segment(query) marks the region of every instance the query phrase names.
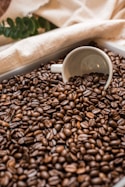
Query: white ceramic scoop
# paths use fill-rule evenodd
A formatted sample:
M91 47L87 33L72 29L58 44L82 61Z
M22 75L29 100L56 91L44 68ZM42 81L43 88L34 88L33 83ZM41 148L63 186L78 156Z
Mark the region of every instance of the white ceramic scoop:
M95 73L99 73L108 74L108 78L106 83L104 87L104 89L107 89L112 79L113 72L113 68L112 63L110 59L106 53L100 49L96 48L97 47L85 46L81 46L83 47L79 47L71 51L65 58L63 62L63 64L55 64L51 65L51 72L56 73L62 73L62 77L64 82L66 83L69 79L70 77L77 76L81 76L84 74Z

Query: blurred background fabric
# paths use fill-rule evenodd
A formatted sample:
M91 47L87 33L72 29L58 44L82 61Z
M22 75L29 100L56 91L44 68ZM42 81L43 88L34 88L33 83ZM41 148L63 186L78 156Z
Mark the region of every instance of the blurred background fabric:
M0 0L0 17L5 13L11 2L11 0L5 0L7 1Z
M61 49L61 48L65 48L74 43L77 42L88 39L100 39L113 42L117 45L125 47L125 0L65 0L26 0L8 0L4 1L0 0L1 7L0 12L0 21L4 20L9 17L14 19L18 16L21 17L26 16L31 14L41 16L55 24L59 28L49 32L30 37L17 41L0 36L0 63L1 67L0 70L0 74L25 65L27 64L34 63L41 58Z
M92 20L94 21L99 20L123 19L125 19L125 1L123 0L99 0L101 1L95 0L65 0L67 1L61 0L26 0L28 1L20 0L5 0L7 1L0 0L1 7L0 14L2 13L0 20L4 20L8 17L10 17L14 18L18 16L25 16L31 13L36 14L40 16L42 16L55 24L60 27L64 27L67 26L81 22L86 22ZM5 9L5 13L3 15L3 13Z

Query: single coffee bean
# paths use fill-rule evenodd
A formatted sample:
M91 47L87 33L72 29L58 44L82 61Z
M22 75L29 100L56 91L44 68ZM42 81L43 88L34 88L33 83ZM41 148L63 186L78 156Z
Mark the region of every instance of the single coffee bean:
M65 123L70 122L71 118L71 116L64 116L64 118L63 119Z
M82 117L78 115L74 115L73 118L79 121L82 121Z
M78 168L76 172L78 174L82 174L86 172L86 168L84 167L80 167L82 168Z
M91 95L92 91L91 93L91 90L87 90L83 92L83 94L85 97Z
M87 154L85 155L84 156L84 160L86 161L90 161L95 160L94 156Z
M113 120L109 120L109 125L114 128L117 128L117 123Z
M101 109L104 109L106 106L103 102L99 101L98 103L98 107Z
M50 120L46 120L44 121L45 127L49 128L52 127L52 121Z
M88 112L87 111L86 115L88 118L93 119L94 117L94 113Z
M101 158L105 161L110 161L112 158L113 157L109 154L106 154Z
M97 170L93 170L90 172L90 176L93 177L98 177L99 175L99 171Z
M87 129L89 128L89 125L87 121L83 122L80 123L80 124L82 128Z
M105 173L109 172L110 171L110 167L108 165L104 165L103 167L102 165L101 171Z
M100 135L105 136L106 133L104 128L102 127L100 127L99 130Z
M66 99L66 95L62 93L62 95L61 93L58 97L59 101L62 101Z
M9 184L9 180L10 180L8 175L5 174L4 177L3 175L1 179L0 177L1 181L0 179L0 184L3 186L8 186Z
M93 114L97 114L101 112L101 109L97 108L94 108L92 111Z
M57 112L59 113L56 113L56 116L60 118L63 118L64 116L61 112Z
M69 104L68 103L70 102L67 100L65 100L60 103L62 106Z
M104 141L109 142L110 142L110 137L106 136L104 136L103 139Z
M118 103L116 102L111 102L112 109L113 108L117 108L118 107Z
M121 126L124 125L125 125L125 119L121 118L117 121L117 124Z
M72 133L72 131L70 129L66 128L64 128L63 131L66 136L70 136Z
M88 149L87 152L88 154L95 155L97 153L96 149Z
M102 141L99 139L96 140L97 146L101 148L102 146Z
M64 178L62 182L62 185L63 187L67 187L69 184L69 179L68 178Z
M78 140L81 141L85 141L91 136L86 134L81 134L78 136Z
M101 94L101 90L97 88L94 88L94 92L98 94Z
M110 145L112 146L116 146L120 144L121 141L118 139L119 140L114 140L110 141Z
M102 179L100 177L96 177L91 179L92 184L97 185L103 184L102 183Z
M99 154L97 154L95 158L96 161L101 161L102 159L101 155Z
M48 179L49 177L49 175L47 171L41 171L40 176L44 179Z
M64 168L66 172L68 172L73 173L77 171L77 167L76 164L69 164L71 165L66 165Z
M64 146L62 145L58 145L56 148L57 153L62 153L63 149L64 151Z
M123 159L124 158L116 158L114 161L115 165L117 165L121 163L122 163Z
M26 183L22 181L18 181L17 185L20 187L26 187Z

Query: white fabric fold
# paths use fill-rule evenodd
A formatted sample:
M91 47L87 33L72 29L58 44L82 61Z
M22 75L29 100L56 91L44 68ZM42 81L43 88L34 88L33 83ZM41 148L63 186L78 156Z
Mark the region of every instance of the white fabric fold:
M11 0L11 1L10 5L5 13L0 17L0 21L5 20L7 19L5 18L12 17L10 18L14 19L18 16L22 17L32 13L36 11L42 6L43 6L49 2L49 0L41 0L43 1L39 0Z
M1 63L0 73L3 73L27 64L33 63L40 59L41 58L61 49L67 47L72 44L82 40L98 38L100 39L104 39L116 42L117 42L117 44L121 37L121 35L123 31L123 36L124 38L125 26L125 21L121 20L122 21L115 20L116 21L112 20L108 21L99 21L95 23L93 22L88 22L88 24L82 23L76 24L72 26L67 27L54 30L47 33L28 38L17 42L11 45L10 43L5 49L3 49L0 53L0 65ZM109 37L109 32L111 33ZM118 28L120 29L115 29Z
M67 1L59 0L29 0L26 2L23 0L12 0L10 5L8 9L5 13L1 18L1 20L4 18L10 17L14 18L18 16L25 16L31 13L42 16L55 24L60 28L46 33L31 37L18 41L14 41L0 36L0 70L0 74L5 73L19 67L29 64L34 63L39 60L46 56L51 54L76 42L88 39L97 39L95 38L111 41L119 45L125 46L125 1L123 0L86 0L65 0Z

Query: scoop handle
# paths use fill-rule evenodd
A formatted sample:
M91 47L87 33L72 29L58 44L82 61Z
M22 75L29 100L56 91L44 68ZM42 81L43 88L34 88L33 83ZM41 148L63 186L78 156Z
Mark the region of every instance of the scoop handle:
M51 72L56 73L62 73L62 66L64 65L60 64L52 64L51 67Z

